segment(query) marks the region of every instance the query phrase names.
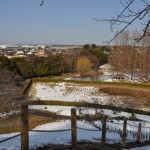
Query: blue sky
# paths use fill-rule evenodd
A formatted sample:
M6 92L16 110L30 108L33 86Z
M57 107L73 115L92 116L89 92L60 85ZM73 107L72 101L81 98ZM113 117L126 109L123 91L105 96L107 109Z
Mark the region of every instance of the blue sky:
M102 41L110 40L113 35L110 30L108 23L97 22L91 19L94 18L100 19L103 18L110 18L116 15L116 13L122 9L122 7L118 0L46 0L42 7L40 6L41 0L1 0L0 5L0 44L4 44L8 43L15 44L23 43L32 44L48 44L52 43L59 44L84 44L89 43L102 44Z

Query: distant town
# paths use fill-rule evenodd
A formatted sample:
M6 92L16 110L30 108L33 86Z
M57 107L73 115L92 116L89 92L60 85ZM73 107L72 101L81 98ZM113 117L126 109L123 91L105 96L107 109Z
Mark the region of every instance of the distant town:
M0 55L3 55L9 57L7 58L22 57L27 57L29 55L35 55L39 57L47 57L49 53L50 52L54 54L58 54L58 53L71 51L79 48L83 48L82 47L81 45L49 45L51 46L43 45L16 45L8 44L4 45L6 44L1 44L0 47Z

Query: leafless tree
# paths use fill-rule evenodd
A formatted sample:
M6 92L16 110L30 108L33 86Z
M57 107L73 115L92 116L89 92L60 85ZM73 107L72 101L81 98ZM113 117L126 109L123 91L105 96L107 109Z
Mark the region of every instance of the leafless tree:
M114 70L112 71L121 72L122 74L126 74L131 75L131 80L134 79L142 80L145 81L149 80L150 76L150 47L149 45L150 41L150 37L143 37L143 39L141 41L142 45L137 44L134 40L129 40L133 37L137 37L135 36L138 35L138 31L129 32L128 36L127 35L127 34L123 32L127 32L126 31L125 29L115 40L116 41L116 45L111 52L110 56L109 57L109 62L113 67ZM126 37L130 37L128 38Z
M112 32L117 28L121 27L121 29L116 31L116 33L113 38L109 41L108 40L108 45L111 42L126 29L130 26L136 21L138 21L138 23L142 25L142 30L141 35L137 38L133 39L138 42L144 37L149 36L150 36L150 31L149 33L148 28L150 24L150 0L138 0L140 1L134 0L120 0L118 1L122 4L123 8L121 12L118 12L116 16L110 19L105 19L107 18L101 19L93 19L97 21L109 22L110 24L110 29ZM140 8L138 8L136 7L140 5Z

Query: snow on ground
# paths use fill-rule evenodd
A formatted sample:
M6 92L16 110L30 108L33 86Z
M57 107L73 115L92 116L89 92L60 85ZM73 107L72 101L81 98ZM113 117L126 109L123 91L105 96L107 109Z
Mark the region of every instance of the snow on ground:
M150 150L150 146L143 146L145 147L133 148L129 150Z
M49 133L43 132L32 132L32 130L29 134L29 142L30 148L33 148L40 145L45 144L70 144L71 140L71 131L57 132L47 132ZM70 120L62 120L64 121L59 121L45 124L43 125L38 126L33 130L60 130L69 129L71 128L71 124ZM101 131L89 131L85 130L77 129L77 140L80 141L82 140L87 141L97 142L100 140L101 136ZM31 109L45 109L54 112L58 114L71 116L70 112L71 108L75 108L76 107L62 106L57 106L37 105L33 105L28 107ZM20 149L20 137L18 137L0 144L0 149ZM119 133L107 131L106 136L106 142L109 143L121 142L121 137ZM113 117L122 116L130 117L132 113L122 112L118 112L114 115L112 110L103 109L103 112L103 113ZM92 126L90 122L86 121L82 120L84 121L77 121L77 127L87 129L92 129L96 130L98 129L93 126ZM115 129L114 128L122 130L123 126L123 121L120 121L114 120L114 122L115 123L107 122L107 128L112 129L110 128ZM128 122L130 125L127 126L127 130L130 131L137 131L137 127L132 127L134 126L132 125L137 126L139 122L129 121ZM136 117L143 120L148 121L150 120L150 116L148 116L136 114ZM95 110L91 108L89 109L83 109L82 112L86 114L94 114ZM0 140L10 137L18 133L14 133L12 134L6 134L0 135ZM127 141L135 141L136 137L132 138L134 136L129 133L128 132ZM142 122L142 126L150 127L150 122ZM101 127L101 121L99 120L94 123ZM149 128L144 128L146 129L142 129L142 132L149 132ZM101 109L97 109L98 112L102 112L102 110ZM144 149L138 149L138 148L134 150L146 150ZM149 147L144 147L148 150ZM77 109L77 114L79 113Z
M30 148L32 148L42 144L50 144L48 143L57 144L70 144L71 140L71 131L66 131L62 132L51 132L47 133L43 132L42 133L34 132L30 132L29 137L29 144ZM79 129L77 131L77 139L78 141L83 140L96 142L98 141L94 139L99 139L101 135L101 131L87 131ZM35 130L53 130L70 129L71 127L71 123L68 119L67 121L60 122L50 123L36 127ZM20 149L20 137L18 137L0 144L0 148L3 149ZM114 142L121 141L121 139L119 135L115 133L108 133L107 136L107 142L110 141L113 143ZM94 129L96 128L83 122L77 122L77 126L79 127L83 127L89 129ZM15 135L14 133L12 134L10 134L0 135L0 140Z
M11 140L1 143L0 144L0 149L3 150L7 150L5 149L10 150L20 149L20 137L21 136L17 137ZM19 133L12 133L10 134L6 134L0 135L0 141L7 138L14 136Z
M72 83L63 82L59 83L49 82L51 83L34 83L32 86L28 96L29 96L28 100L53 100L70 101L75 102L84 101L93 103L106 104L110 103L114 100L118 100L117 105L121 105L122 104L121 99L125 97L121 96L111 96L100 91L99 88L92 86L88 86Z
M33 84L33 85L30 92L29 93L29 97L30 95L33 99L48 100L57 100L74 101L88 101L92 99L92 98L96 98L98 96L94 95L98 92L98 89L94 87L87 87L83 86L75 85L68 84L64 82L60 83L37 83ZM105 96L104 94L103 96ZM33 95L34 94L36 95Z
M76 108L77 112L76 111L77 115L79 115L79 109L81 109L82 113L85 114L89 114L94 115L95 113L95 109L93 108L79 108L67 106L56 106L40 105L31 105L30 104L29 109L44 110L50 111L58 114L61 115L71 116L71 110L72 108ZM145 115L135 114L136 118L140 120L142 120L143 121L129 121L128 119L128 123L132 125L134 125L132 126L127 126L127 130L131 131L129 130L137 131L137 126L138 126L139 122L141 122L142 126L147 128L142 128L142 132L149 132L149 128L146 127L150 127L150 116ZM97 109L96 111L107 115L111 117L127 117L127 118L131 117L132 114L127 112L119 112L113 113L113 110L103 109ZM120 125L118 125L117 128L122 130L122 124ZM115 127L112 123L108 123L110 126ZM116 121L116 123L122 123L122 121ZM136 126L136 127L132 127L135 126Z
M48 83L34 83L30 90L29 95L30 100L53 100L70 101L74 101L78 102L79 101L98 102L101 104L106 104L113 100L113 98L119 100L123 97L118 96L114 97L110 97L110 96L99 91L99 89L93 86L83 86L72 83L65 83L67 82L59 83L55 83L52 82ZM30 149L39 145L52 143L53 144L70 144L71 138L71 131L66 131L62 132L48 132L50 133L43 132L29 132L29 141ZM55 112L58 114L71 116L71 109L76 107L61 106L33 105L28 107L31 109L43 109ZM89 131L85 130L77 129L77 141L84 140L96 142L101 138L101 131ZM49 123L42 125L36 127L35 130L56 130L69 129L71 128L71 124L69 120L62 121ZM0 144L0 149L20 149L20 136L13 139ZM106 135L106 142L109 143L120 142L121 138L120 134L115 132L110 132L108 131ZM117 112L115 115L112 110L103 109L103 112L100 108L97 111L108 115L114 117L120 116L121 117L125 116L130 118L131 114L130 113L122 112ZM114 129L114 128L122 130L123 126L123 121L114 120L114 123L110 122L107 122L107 127ZM142 122L142 126L146 127L150 127L150 116L140 115L136 114L137 118L146 121ZM81 128L92 129L97 129L86 121L78 121L77 126ZM129 121L128 122L127 131L137 131L137 127L139 122ZM82 108L82 113L89 114L95 114L95 109L88 109ZM18 133L11 134L6 134L0 135L0 140L13 136ZM133 137L129 132L127 139L132 141L136 140L136 137ZM141 132L149 132L149 128L144 128ZM101 121L94 121L97 125L101 126ZM134 150L146 150L144 149L140 149L138 148ZM78 109L76 114L79 114ZM149 146L147 149L148 150Z
M29 144L30 148L33 148L40 145L45 144L70 144L71 140L71 131L57 132L32 132L32 130L29 134ZM89 131L85 130L77 129L77 140L80 141L82 140L87 141L98 142L101 138L101 131ZM60 130L69 129L71 128L71 124L70 120L64 120L66 121L61 121L57 122L49 123L42 125L38 126L33 130ZM18 137L11 140L4 142L0 144L0 149L20 149L20 137ZM121 142L121 137L118 133L108 132L107 131L106 138L106 142L109 143ZM89 124L83 121L77 121L77 127L82 128L89 129L93 129L95 130L96 128ZM14 133L12 134L8 134L0 135L0 140L10 137L18 133ZM127 139L133 140L137 140L136 139L132 139L132 137L129 133ZM96 121L96 124L101 125L101 123L100 121ZM122 128L122 125L119 125L118 123L117 128Z
M65 106L57 106L43 105L29 105L29 109L44 110L45 110L56 113L62 115L72 116L71 115L71 110L72 108L76 108L77 107Z
M79 111L77 110L82 109L82 113L85 114L95 114L95 108L78 107L68 106L58 106L52 105L54 106L50 105L52 106L48 105L29 105L29 109L43 110L47 110L48 111L57 113L57 114L70 116L71 114L71 110L72 108L76 108L77 112L78 115L79 113ZM132 114L131 113L119 111L115 113L113 113L113 110L105 109L96 109L98 113L99 112L100 112L104 114L108 115L112 117L118 117L116 116L125 117L123 116L127 117L131 117ZM137 118L144 121L150 121L150 116L145 115L135 114L136 118Z

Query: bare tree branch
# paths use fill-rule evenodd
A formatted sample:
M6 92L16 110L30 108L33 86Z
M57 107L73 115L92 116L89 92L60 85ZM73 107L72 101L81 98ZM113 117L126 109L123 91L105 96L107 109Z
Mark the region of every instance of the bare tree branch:
M140 24L143 25L142 33L141 34L139 38L135 39L138 43L144 36L149 36L150 34L150 33L147 33L147 30L150 24L150 0L144 1L146 0L141 0L141 3L143 3L142 7L134 10L133 8L137 8L134 6L139 3L135 0L128 0L122 1L124 0L119 0L123 7L124 7L122 11L116 15L116 17L111 18L113 19L94 19L92 20L103 22L108 22L110 25L110 29L113 33L113 31L116 26L119 27L122 25L121 29L116 31L116 33L113 38L109 41L106 42L109 44L119 35L127 28L133 24L136 20L139 21Z
M40 6L43 6L44 2L44 0L41 0L41 2Z

